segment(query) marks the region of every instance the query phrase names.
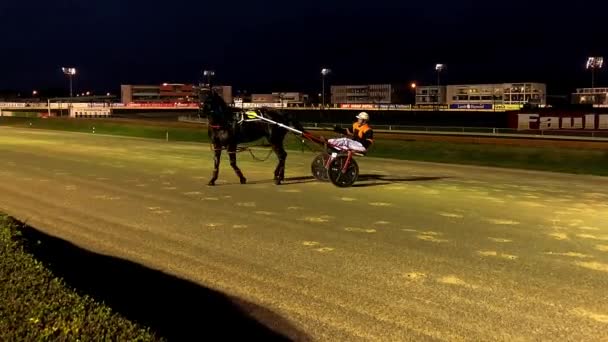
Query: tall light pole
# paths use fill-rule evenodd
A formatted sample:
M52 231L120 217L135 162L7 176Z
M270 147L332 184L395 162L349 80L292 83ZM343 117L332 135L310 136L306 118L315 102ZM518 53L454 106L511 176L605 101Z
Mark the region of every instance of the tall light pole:
M204 69L203 74L207 82L207 85L211 90L212 86L212 77L215 76L215 71L211 70L205 70Z
M326 105L325 102L325 92L326 94L325 87L325 79L327 75L331 73L331 70L327 68L323 68L321 71L322 79L322 104L324 109Z
M64 74L68 76L70 83L70 97L73 97L73 82L72 80L74 75L76 75L76 69L72 67L62 67L62 70Z
M413 103L411 104L415 105L416 103L416 99L417 91L416 93L417 84L414 82L413 81L410 85L411 91L412 89L413 97Z
M595 76L595 71L601 69L603 66L603 57L589 57L586 64L586 68L587 70L591 70L591 75L592 79L591 84L591 88L594 88Z
M442 72L446 69L446 65L444 64L436 64L435 69L437 73L437 104L439 109L440 102L441 86L441 81L440 77L441 73Z

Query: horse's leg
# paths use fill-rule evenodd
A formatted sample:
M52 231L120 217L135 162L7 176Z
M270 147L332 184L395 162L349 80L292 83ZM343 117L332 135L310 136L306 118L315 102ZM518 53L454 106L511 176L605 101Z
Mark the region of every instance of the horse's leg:
M279 160L276 168L274 174L274 181L276 185L280 185L281 183L284 179L285 163L287 155L287 153L283 147L282 144L274 144L272 148Z
M228 149L229 156L230 160L230 164L231 166L234 170L236 174L239 178L241 184L246 184L246 180L247 181L242 172L238 167L237 165L236 150L236 144L231 144Z
M211 186L215 185L215 181L217 180L219 173L219 168L222 150L222 149L221 145L217 144L213 144L214 152L214 167L212 177L208 184L210 186Z

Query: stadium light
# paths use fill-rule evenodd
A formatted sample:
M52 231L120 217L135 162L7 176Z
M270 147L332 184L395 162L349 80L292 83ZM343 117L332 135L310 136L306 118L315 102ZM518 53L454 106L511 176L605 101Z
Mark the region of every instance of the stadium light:
M595 75L595 71L601 69L602 69L604 60L603 61L603 57L589 57L586 64L586 69L591 71L592 80L591 84L591 88L594 88Z
M440 93L441 95L440 88L441 84L440 77L441 72L445 70L448 67L444 64L436 64L435 69L437 73L437 104L439 107L441 98Z
M435 69L437 73L437 82L438 88L440 85L440 76L441 72L442 72L446 69L446 65L444 64L436 64Z
M73 81L72 83L73 76L77 74L76 68L72 67L62 67L62 70L64 74L68 76L70 83L70 97L73 97L73 85L72 87Z
M326 94L325 87L325 77L331 73L331 69L326 68L322 68L321 72L322 78L322 104L324 109L325 107L325 92Z
M215 75L215 71L213 70L205 70L204 69L203 74L205 77L206 78L208 87L211 88L212 86L212 79Z

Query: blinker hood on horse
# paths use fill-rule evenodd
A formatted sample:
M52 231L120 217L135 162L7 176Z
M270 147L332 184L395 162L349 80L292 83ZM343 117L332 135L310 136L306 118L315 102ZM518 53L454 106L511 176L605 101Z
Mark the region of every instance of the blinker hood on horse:
M291 126L303 132L302 126L288 113L266 108L257 108L257 115L270 119L276 124L270 124L266 121L260 120L245 120L245 113L241 110L228 106L220 95L210 89L203 89L200 96L200 113L208 118L208 133L214 152L214 169L208 185L213 186L218 178L221 154L225 148L228 152L231 166L240 180L240 184L245 184L247 180L237 165L237 145L256 141L262 138L266 138L278 158L278 163L274 171L274 181L278 186L284 180L285 166L287 155L283 145L288 129L280 126Z

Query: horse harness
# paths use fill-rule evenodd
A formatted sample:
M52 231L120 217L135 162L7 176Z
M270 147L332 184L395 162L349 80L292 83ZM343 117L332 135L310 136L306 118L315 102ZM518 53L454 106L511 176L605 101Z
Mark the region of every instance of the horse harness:
M263 120L258 118L262 116L262 113L258 110L254 110L242 111L242 110L234 113L232 123L232 128L235 133L237 130L237 126L241 125L245 122L250 122L261 121ZM254 160L262 162L266 161L270 156L272 152L271 148L265 158L257 158L252 151L250 147L241 147L237 146L237 150L234 152L227 152L230 153L237 153L247 151L249 152ZM225 129L229 127L221 125L209 125L207 126L215 130ZM211 147L211 151L225 150L225 147L215 148L212 142Z
M242 123L246 122L263 121L258 118L264 115L257 110L250 110L246 111L239 111L234 113L232 123L232 129L236 131L237 125L242 125ZM228 128L228 125L209 125L207 126L213 129L223 129Z

